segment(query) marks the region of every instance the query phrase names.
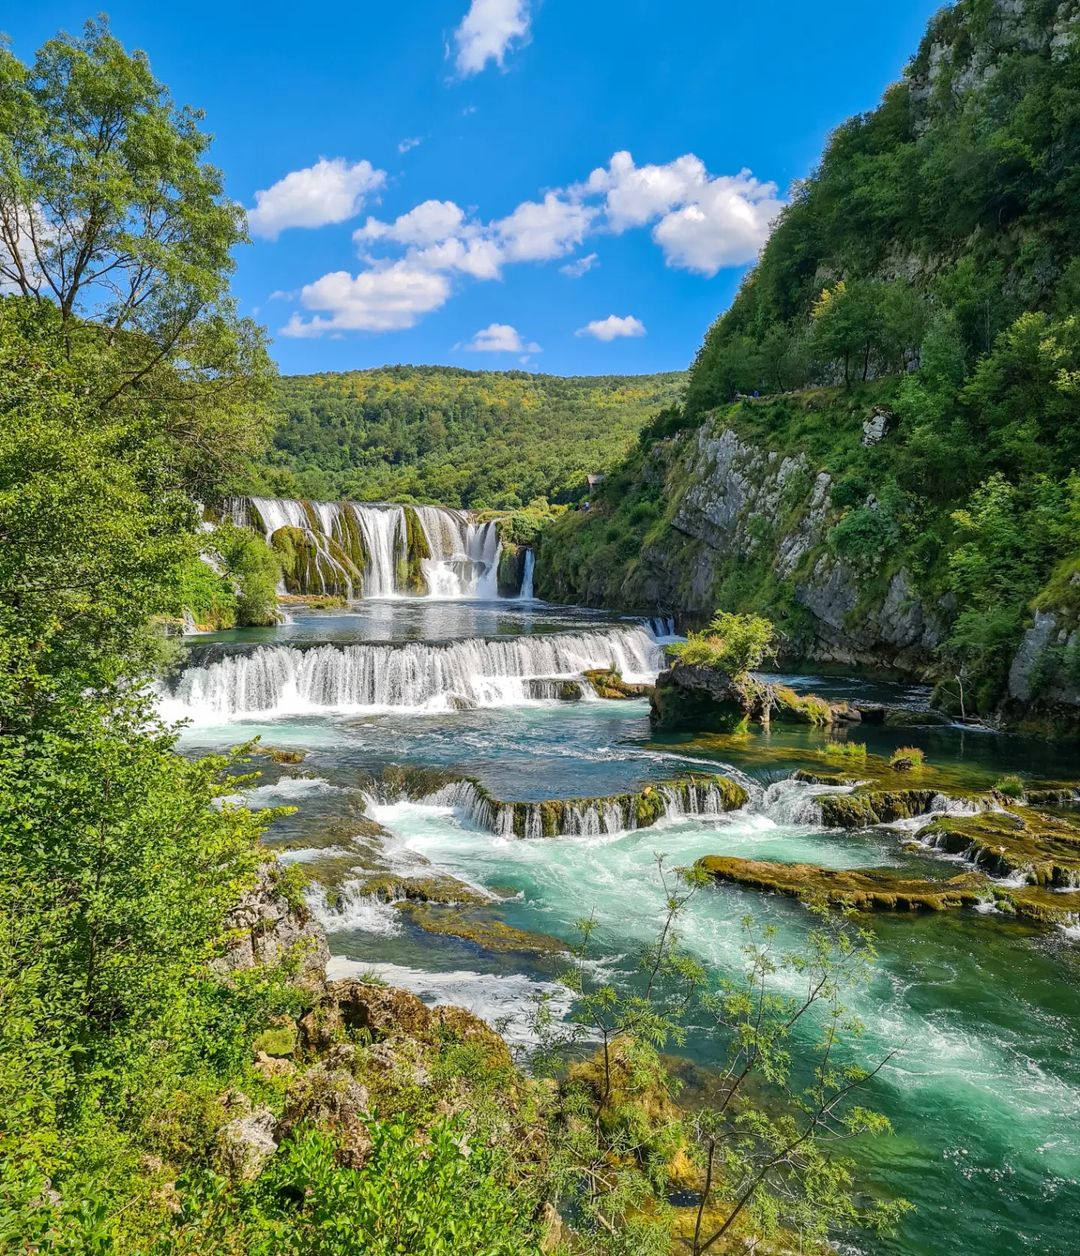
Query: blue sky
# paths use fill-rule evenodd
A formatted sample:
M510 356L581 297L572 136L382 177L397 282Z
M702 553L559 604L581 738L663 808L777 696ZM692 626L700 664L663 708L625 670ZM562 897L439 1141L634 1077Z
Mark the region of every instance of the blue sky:
M194 0L181 4L122 1L108 7L114 33L129 47L142 47L177 101L202 107L230 195L252 210L253 243L238 252L235 289L243 309L267 325L283 372L342 370L399 362L572 373L638 372L682 368L690 362L709 323L728 305L790 185L811 170L831 129L850 114L872 108L916 47L937 0L878 6L859 0L760 0L755 4L677 0L459 0L244 5ZM58 29L78 30L94 6L39 0L6 13L0 23L23 60Z

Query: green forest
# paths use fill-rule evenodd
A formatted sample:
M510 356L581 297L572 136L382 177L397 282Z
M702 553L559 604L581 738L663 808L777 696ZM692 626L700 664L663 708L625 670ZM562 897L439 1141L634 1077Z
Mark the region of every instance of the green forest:
M849 120L834 133L818 167L798 188L732 306L709 330L693 364L684 400L644 429L639 445L606 484L591 516L569 515L546 537L541 588L564 597L630 603L639 598L649 561L673 555L681 542L670 526L681 497L679 458L701 431L730 428L757 446L784 454L801 452L831 477L827 555L855 573L863 608L880 598L898 569L912 573L926 602L951 609L947 637L925 669L957 677L977 709L992 710L1003 694L1010 661L1035 610L1054 610L1065 636L1077 623L1080 505L1080 223L1074 210L1080 188L1080 64L1075 40L1053 40L1051 4L1031 4L1007 35L998 6L969 0L939 14L901 80L875 110ZM777 520L761 520L763 545L757 557L733 556L719 570L710 596L686 610L767 608L784 624L792 654L811 628L793 593L823 554L816 549L795 574L778 575L767 551ZM1080 659L1053 647L1040 664L1043 680L1076 683ZM787 528L796 527L808 507L807 483L782 502ZM880 444L863 441L863 424L880 412L889 434Z
M633 376L560 377L523 372L478 372L445 367L400 366L334 375L294 376L279 379L275 394L276 428L270 454L251 471L243 486L261 495L337 500L428 502L476 509L521 507L540 497L560 504L585 495L587 474L605 471L627 453L651 415L680 399L685 373Z

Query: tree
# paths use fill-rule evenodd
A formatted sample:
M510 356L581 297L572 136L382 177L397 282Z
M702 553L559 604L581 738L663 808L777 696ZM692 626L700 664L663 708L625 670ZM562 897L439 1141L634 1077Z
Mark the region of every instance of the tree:
M708 667L728 675L738 682L743 680L767 660L775 656L776 631L772 622L763 617L751 614L738 615L718 610L704 631L690 633L687 642L669 647L669 652L680 662L687 665Z
M580 921L581 939L564 980L577 997L572 1025L559 1029L540 1007L535 1068L559 1076L565 1127L557 1146L555 1189L574 1201L580 1239L586 1252L667 1253L671 1250L673 1216L663 1201L674 1165L698 1198L693 1226L676 1231L679 1244L699 1256L735 1235L742 1244L787 1228L817 1244L836 1230L858 1226L889 1233L909 1206L903 1199L863 1206L855 1182L855 1163L841 1153L844 1141L889 1133L888 1120L857 1103L858 1094L884 1066L888 1056L869 1069L840 1061L846 1041L858 1039L862 1027L843 1005L847 993L868 981L873 951L870 934L851 925L846 914L811 905L816 920L801 951L779 956L772 929L760 934L747 916L744 974L716 985L699 962L682 948L678 929L687 906L712 883L701 868L671 872L656 855L664 903L656 938L637 955L639 978L631 990L618 991L589 960L595 920ZM685 1044L689 1026L710 1033L726 1061L706 1106L684 1112L673 1102L677 1087L665 1066L663 1051ZM781 992L791 983L803 992L795 997Z
M261 329L237 317L228 290L232 249L247 238L242 209L224 197L221 173L203 160L210 138L199 129L200 113L174 106L143 53L127 54L102 21L88 23L81 40L61 36L46 42L29 68L0 44L0 282L30 301L54 303L60 314L60 331L69 355L85 340L109 367L91 376L93 405L103 413L134 393L153 399L157 429L170 437L183 474L200 490L259 444L265 431L264 401L269 368Z

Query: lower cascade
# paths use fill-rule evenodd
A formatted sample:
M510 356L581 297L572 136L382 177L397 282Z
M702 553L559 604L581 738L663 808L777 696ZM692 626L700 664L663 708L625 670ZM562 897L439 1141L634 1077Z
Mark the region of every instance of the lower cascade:
M559 836L602 836L648 828L662 820L715 817L745 805L748 791L726 777L694 777L652 784L635 793L591 798L518 802L495 799L476 781L465 779L450 782L419 800L425 805L449 807L465 816L476 826L500 837L534 839Z
M661 646L642 625L574 633L553 633L502 640L474 638L443 645L430 643L325 645L304 649L286 646L261 647L184 670L162 701L170 716L199 719L281 714L300 711L345 711L361 709L445 710L518 704L533 699L535 678L577 678L588 669L612 667L627 678L649 679L659 670Z
M350 598L378 598L405 594L447 598L493 599L498 596L498 570L502 548L496 522L478 522L469 512L438 506L406 506L386 503L324 502L284 498L253 497L232 499L225 512L233 522L259 530L282 558L285 591L298 594L335 594ZM518 597L532 597L530 561Z

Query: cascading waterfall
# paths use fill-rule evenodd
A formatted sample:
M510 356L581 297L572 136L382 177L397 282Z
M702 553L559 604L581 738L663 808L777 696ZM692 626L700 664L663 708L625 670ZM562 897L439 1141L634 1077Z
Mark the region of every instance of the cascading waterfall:
M260 529L268 542L298 533L315 555L293 578L300 592L317 593L340 590L350 597L380 598L408 594L445 598L488 599L498 597L498 568L502 548L496 522L477 522L467 512L443 507L308 501L295 499L254 497L233 499L225 512L236 523ZM527 559L528 591L523 581L521 596L531 596L531 552ZM406 510L411 512L420 534L411 536Z
M498 596L497 585L498 566L501 547L496 522L476 523L465 512L439 507L419 506L414 508L424 532L431 558L422 560L422 568L430 596L444 598L494 598Z
M472 779L451 781L420 799L421 805L448 808L468 820L473 826L502 838L536 839L556 836L589 837L609 836L650 827L660 820L716 818L734 809L730 783L723 779L694 778L683 781L666 782L644 787L640 793L581 799L533 801L505 801L494 798Z
M497 640L474 638L443 645L418 642L389 645L319 646L305 649L285 646L262 647L232 654L182 672L169 693L162 695L162 710L171 718L188 718L204 722L255 715L382 709L442 710L519 704L531 700L530 682L538 678L578 679L586 670L611 667L628 679L646 680L654 677L660 666L660 645L642 626L630 626L577 633L557 633Z
M524 551L523 565L523 577L519 596L521 600L533 600L535 596L534 589L535 551L530 547Z
M823 822L821 809L816 800L819 796L830 793L850 793L854 786L825 786L789 777L772 783L751 800L753 809L760 812L779 825L804 826L821 826Z

